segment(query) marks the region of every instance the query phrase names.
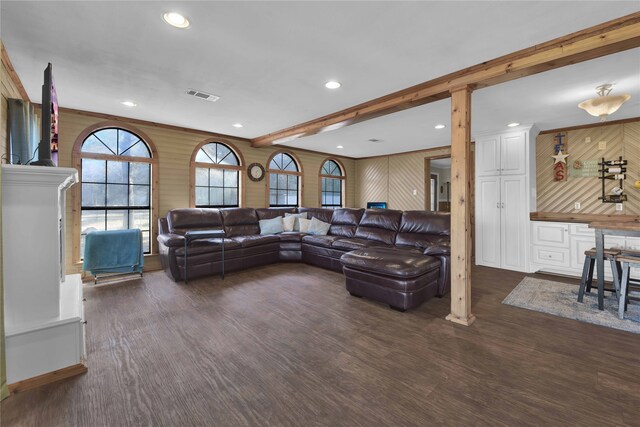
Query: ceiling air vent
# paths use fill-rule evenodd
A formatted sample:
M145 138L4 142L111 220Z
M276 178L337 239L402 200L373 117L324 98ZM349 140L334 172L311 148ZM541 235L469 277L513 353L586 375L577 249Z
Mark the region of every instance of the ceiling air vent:
M378 143L382 142L382 140L374 138L372 138L367 141L374 143Z
M185 93L189 95L203 100L211 102L215 102L220 99L220 97L212 94L197 90L193 89L188 89Z

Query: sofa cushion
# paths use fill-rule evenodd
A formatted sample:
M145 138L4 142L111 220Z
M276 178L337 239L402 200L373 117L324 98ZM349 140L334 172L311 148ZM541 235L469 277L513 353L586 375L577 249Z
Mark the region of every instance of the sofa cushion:
M260 220L259 219L260 235L274 234L278 234L283 232L284 230L283 217L274 217L276 218Z
M364 209L343 208L339 209L335 209L331 221L331 226L329 232L330 235L336 235L346 237L354 237L358 225L364 212Z
M450 213L422 211L407 211L403 213L399 231L396 236L395 244L399 246L410 246L424 249L437 243L449 240L450 228Z
M165 234L159 234L157 238L158 242L168 247L177 247L184 246L184 236L179 234L167 233Z
M218 209L192 208L184 208L182 209L173 209L168 212L167 217L167 224L171 233L183 235L186 231L195 230L203 230L222 229L223 224L221 214Z
M260 232L258 218L255 209L249 208L233 208L229 209L222 209L220 212L222 216L224 227L227 237L254 235L258 235Z
M386 244L378 241L376 241L358 238L340 238L334 242L331 246L332 248L346 251L357 250L370 247L375 247L386 246Z
M284 232L279 234L278 237L279 237L281 242L301 242L303 237L305 236L305 234L297 232L288 232Z
M257 208L255 210L259 220L271 219L277 217L283 217L287 213L296 213L296 208Z
M327 235L331 224L322 221L314 217L310 222L307 231L309 234L318 235ZM302 232L302 227L301 230Z
M298 208L298 213L307 213L307 219L317 218L321 221L331 223L332 217L335 211L331 209L321 208L302 208Z
M232 240L240 244L243 248L261 245L272 243L276 243L280 241L279 237L276 235L247 235L243 236L236 236L232 237Z
M440 268L440 260L434 257L421 254L416 254L394 248L384 248L374 247L345 253L341 258L341 263L346 267L357 270L381 274L385 276L405 278L420 276Z
M333 242L341 238L339 236L321 235L307 235L302 238L302 242L312 245L324 247L331 247Z
M395 239L400 223L402 211L381 209L366 209L356 231L355 237L365 239L379 241L390 245L394 244Z
M221 238L216 238L214 239L208 239L196 240L190 243L187 251L189 256L192 255L217 252L222 252ZM239 243L231 239L224 239L225 247L224 245L225 252L229 250L238 249L242 246ZM184 256L184 241L181 247L176 247L175 254L178 256Z
M294 231L300 231L300 224L299 220L302 219L307 219L307 213L285 213L285 217L294 217L295 219L293 230Z

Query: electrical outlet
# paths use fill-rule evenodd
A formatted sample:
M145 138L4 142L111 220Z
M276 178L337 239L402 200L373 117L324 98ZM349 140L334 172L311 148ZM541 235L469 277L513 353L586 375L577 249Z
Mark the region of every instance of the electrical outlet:
M591 141L591 137L585 137L585 141L583 142L587 143L590 143Z
M580 210L581 208L581 203L579 202L575 202L574 205L574 209L576 210Z
M622 211L623 209L623 204L621 203L616 203L615 207L616 211Z
M598 150L606 150L607 145L607 141L599 141L598 144Z

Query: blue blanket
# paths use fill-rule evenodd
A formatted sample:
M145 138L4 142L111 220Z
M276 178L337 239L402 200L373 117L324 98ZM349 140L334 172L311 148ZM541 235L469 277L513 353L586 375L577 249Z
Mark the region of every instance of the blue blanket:
M144 264L144 260L141 233L139 229L94 231L87 234L85 242L83 268L83 271L89 271L93 275L109 273L141 273Z

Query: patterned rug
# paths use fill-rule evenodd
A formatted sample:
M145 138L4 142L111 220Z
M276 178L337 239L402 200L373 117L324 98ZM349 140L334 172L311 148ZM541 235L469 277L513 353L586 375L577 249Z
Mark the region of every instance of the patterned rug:
M605 291L604 311L597 310L597 289L592 289L591 293L585 293L583 303L577 303L578 286L574 285L529 277L525 277L501 303L518 307L590 323L640 334L640 306L636 301L629 304L624 320L618 319L618 304L615 296Z

